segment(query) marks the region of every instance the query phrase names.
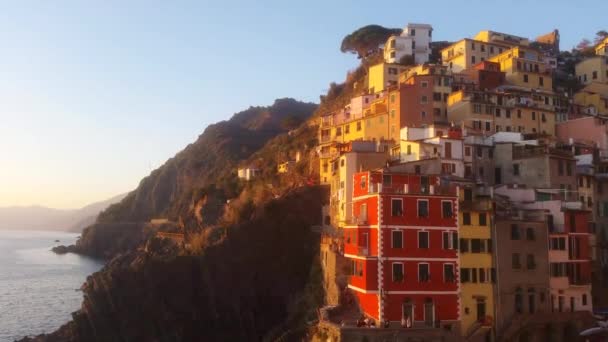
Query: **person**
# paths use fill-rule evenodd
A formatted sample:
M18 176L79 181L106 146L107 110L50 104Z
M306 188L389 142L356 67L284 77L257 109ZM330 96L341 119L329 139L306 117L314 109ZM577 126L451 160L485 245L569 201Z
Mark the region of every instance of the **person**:
M406 326L406 318L407 317L403 316L401 322L402 329L403 328L407 327Z
M384 328L389 328L389 324L391 323L387 320L385 320L383 324Z
M410 315L405 315L402 318L401 324L403 328L411 328L411 320L409 316Z

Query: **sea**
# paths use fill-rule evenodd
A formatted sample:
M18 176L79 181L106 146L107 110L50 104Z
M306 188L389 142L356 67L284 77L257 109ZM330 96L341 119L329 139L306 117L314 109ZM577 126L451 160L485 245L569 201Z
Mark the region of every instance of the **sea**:
M71 313L79 309L84 295L80 289L87 276L97 271L104 265L100 262L90 258L73 254L57 255L50 250L53 246L74 244L79 234L50 231L22 231L0 230L0 342L9 342L29 336L52 332L71 319Z

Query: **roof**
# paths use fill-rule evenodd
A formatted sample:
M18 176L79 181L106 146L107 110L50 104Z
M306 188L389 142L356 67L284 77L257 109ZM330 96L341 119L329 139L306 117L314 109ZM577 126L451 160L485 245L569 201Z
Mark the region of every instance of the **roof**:
M608 95L608 84L601 83L597 82L593 82L585 86L580 92L595 93L604 95Z

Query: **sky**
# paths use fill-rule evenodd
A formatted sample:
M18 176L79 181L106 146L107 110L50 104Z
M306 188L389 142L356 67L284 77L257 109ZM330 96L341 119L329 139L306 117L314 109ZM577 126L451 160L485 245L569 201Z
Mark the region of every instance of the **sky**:
M450 2L446 1L297 1L33 1L0 1L0 207L39 205L57 208L76 208L135 189L142 178L197 138L208 124L227 119L234 113L254 105L270 105L276 98L287 97L316 102L332 81L342 81L347 71L359 63L354 55L339 52L341 38L359 27L369 24L378 24L389 27L403 27L409 22L428 23L434 26L433 39L454 41L488 29L532 38L559 28L562 49L569 49L584 37L592 39L596 31L608 28L605 19L608 1L502 1L499 8L489 1Z

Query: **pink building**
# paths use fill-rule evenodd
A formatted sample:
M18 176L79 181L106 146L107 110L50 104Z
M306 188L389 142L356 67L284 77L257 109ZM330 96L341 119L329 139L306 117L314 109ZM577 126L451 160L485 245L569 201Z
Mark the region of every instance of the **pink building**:
M601 154L608 155L608 119L588 116L578 118L562 122L556 124L556 134L559 140L565 143L570 143L570 138L575 142L583 142L593 145L597 144Z

